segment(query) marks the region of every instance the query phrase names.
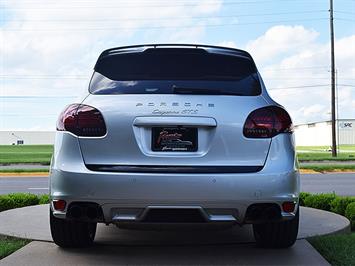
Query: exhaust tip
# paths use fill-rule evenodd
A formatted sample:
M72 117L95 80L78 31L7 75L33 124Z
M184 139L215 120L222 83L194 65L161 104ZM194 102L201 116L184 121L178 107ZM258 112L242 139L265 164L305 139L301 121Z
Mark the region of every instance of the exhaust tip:
M102 221L104 220L103 216L103 212L101 208L97 203L91 202L72 202L68 207L67 216L69 219L73 219L92 222L97 221Z
M273 206L271 206L263 210L263 214L262 215L264 219L271 220L276 219L280 217L280 213L279 209Z
M94 207L88 207L86 211L86 214L89 219L97 219L99 215L98 209Z
M75 206L71 206L68 212L69 216L73 218L77 219L81 217L82 217L82 211L81 207L74 205Z
M258 223L276 221L280 219L281 217L281 211L280 207L276 204L272 203L256 203L258 204L253 204L249 206L246 213L245 220L248 223Z

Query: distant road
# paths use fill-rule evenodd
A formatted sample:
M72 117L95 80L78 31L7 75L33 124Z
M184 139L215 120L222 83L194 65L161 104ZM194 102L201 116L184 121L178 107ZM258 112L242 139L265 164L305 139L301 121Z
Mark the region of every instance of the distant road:
M355 196L355 173L331 173L327 174L301 174L301 191L316 193L330 193L334 192L338 195Z
M23 176L19 176L15 177L15 176L8 177L0 176L0 194L5 194L17 192L24 192L38 194L47 194L49 193L48 186L48 177L46 176L31 176L27 177Z
M301 191L316 193L330 193L334 192L339 195L351 195L355 196L355 173L334 173L330 174L301 174ZM25 177L23 176L15 177L0 177L0 194L6 194L16 192L26 192L38 194L43 194L48 193L48 177L44 176L35 176Z
M0 164L0 169L4 169L2 170L9 169L49 169L49 165L35 164L29 164L25 163L27 164Z

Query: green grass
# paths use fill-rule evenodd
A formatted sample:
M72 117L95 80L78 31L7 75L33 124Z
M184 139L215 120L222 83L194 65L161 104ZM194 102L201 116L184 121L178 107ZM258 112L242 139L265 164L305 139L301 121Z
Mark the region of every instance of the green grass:
M319 152L323 152L327 153L329 148L329 146L298 146L295 148L299 151L304 151ZM355 154L355 145L340 145L338 149L344 152L354 152Z
M339 153L337 157L332 157L331 152L330 150L329 152L329 146L297 146L296 148L298 155L299 160L303 160L307 161L312 160L318 161L316 160L355 160L355 145L340 145L339 149Z
M297 155L298 155L298 159L300 162L305 161L322 161L326 160L335 161L355 161L355 152L353 153L339 153L337 157L332 157L331 153L330 152L326 153L318 152L320 153L312 152L306 153L298 152Z
M343 265L355 265L355 232L347 235L320 236L308 239L308 240L325 259L332 265L338 266Z
M0 259L1 259L9 255L17 250L21 248L30 242L29 240L19 239L6 236L0 236Z
M322 172L339 171L345 171L343 170L351 171L355 171L355 165L339 165L334 164L318 165L303 165L301 164L300 168L302 169L313 170L318 172Z
M316 161L329 160L333 161L334 160L338 161L355 160L355 145L340 145L339 149L340 151L337 157L332 157L332 155L330 151L328 151L329 147L330 146L297 146L296 148L298 156L299 161Z
M0 145L0 163L38 163L45 164L49 165L50 161L53 151L53 145Z

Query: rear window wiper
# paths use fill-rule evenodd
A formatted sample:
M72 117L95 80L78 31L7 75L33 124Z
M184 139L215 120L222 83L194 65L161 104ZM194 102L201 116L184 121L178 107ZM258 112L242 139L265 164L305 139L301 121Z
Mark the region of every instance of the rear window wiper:
M229 95L244 96L244 94L233 92L226 91L219 89L204 88L188 87L179 87L175 85L173 85L172 88L174 94L191 94L210 95Z

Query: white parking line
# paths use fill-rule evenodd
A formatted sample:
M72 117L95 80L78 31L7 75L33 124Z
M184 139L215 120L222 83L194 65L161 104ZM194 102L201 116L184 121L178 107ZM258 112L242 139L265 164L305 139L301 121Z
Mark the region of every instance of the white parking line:
M48 190L48 188L28 188L26 189L33 190Z

